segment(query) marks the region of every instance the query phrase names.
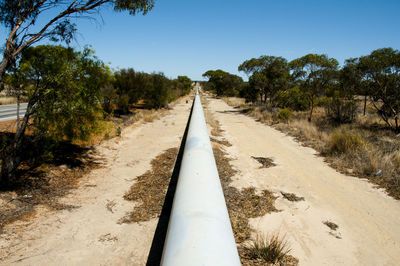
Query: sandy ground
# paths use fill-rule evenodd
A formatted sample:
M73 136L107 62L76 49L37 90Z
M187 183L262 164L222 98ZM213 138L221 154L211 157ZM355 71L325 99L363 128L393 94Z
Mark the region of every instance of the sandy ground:
M291 254L298 258L300 265L400 265L400 202L389 197L383 192L364 180L340 174L326 164L312 149L301 146L290 137L247 116L241 114L221 100L209 99L209 108L224 131L223 136L234 145L226 148L232 158L231 164L240 172L233 179L233 185L239 188L253 186L259 189L269 189L277 195L276 207L281 211L250 220L250 225L260 233L267 234L273 232L279 232L286 235L291 245ZM278 166L260 169L260 164L250 156L271 157ZM292 193L305 198L305 201L291 202L282 197L280 191ZM339 226L335 232L325 225L324 221L333 222Z
M269 188L279 197L275 204L280 211L251 220L251 226L261 233L279 232L286 235L292 247L291 254L298 258L301 265L400 265L400 204L364 180L340 174L331 168L311 149L302 146L289 137L240 113L220 100L209 99L209 108L224 130L223 137L234 145L226 148L238 173L233 179L237 188L253 186L260 190ZM157 222L156 218L144 223L119 224L118 220L133 208L133 204L123 199L124 194L141 174L150 169L150 161L166 149L179 146L191 104L182 99L166 116L154 122L128 128L122 132L122 137L111 140L98 147L101 157L106 158L105 168L95 170L81 181L80 188L72 192L63 202L81 207L76 209L54 212L39 209L35 218L15 223L7 228L7 234L0 235L0 265L145 265ZM269 157L278 165L267 169L261 169L259 163L250 156ZM305 201L291 202L281 196L280 191L292 193L305 198ZM334 222L340 227L335 231L324 225L324 221Z
M7 234L0 235L0 265L16 264L21 265L145 265L157 223L156 219L141 223L125 224L118 224L119 219L132 209L134 205L130 202L124 200L123 195L135 181L135 178L151 168L150 161L164 150L179 146L185 128L191 105L191 100L188 104L185 99L181 99L167 115L153 122L127 128L122 133L122 137L111 140L98 147L101 157L106 158L105 167L92 172L81 181L79 189L73 191L63 202L81 207L68 211L51 212L47 210L38 210L36 216L32 219L15 223L6 228Z

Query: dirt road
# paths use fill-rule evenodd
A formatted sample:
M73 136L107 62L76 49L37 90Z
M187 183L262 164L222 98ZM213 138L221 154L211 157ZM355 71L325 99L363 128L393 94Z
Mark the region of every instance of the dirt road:
M230 107L221 100L210 99L209 107L214 116L221 124L225 138L233 145L226 149L233 158L231 162L240 172L233 178L237 187L253 186L259 189L269 189L279 196L275 206L282 211L251 220L252 226L259 232L267 233L277 231L287 235L292 247L291 254L298 258L301 265L400 265L400 202L389 197L383 192L364 180L340 174L326 164L312 149L301 146L290 137L247 116ZM260 169L259 164L251 156L272 158L278 166ZM284 198L280 192L295 194L299 197L304 197L304 201L291 202ZM323 223L327 221L335 224L339 227L334 231Z
M120 224L119 220L132 210L134 204L123 199L124 195L135 181L136 177L144 173L151 168L150 161L165 149L179 147L191 106L191 101L188 96L188 104L185 99L181 99L170 112L159 120L128 128L122 132L122 137L110 140L99 147L100 156L106 159L105 167L94 171L81 181L80 188L64 199L64 203L80 207L69 211L50 212L46 210L38 210L35 218L27 221L22 221L7 227L7 234L0 235L0 265L16 264L21 265L145 265L157 223L157 219L153 219L147 222L128 224L124 223Z
M253 186L258 190L267 189L273 191L278 198L275 206L280 210L251 220L251 225L257 232L266 234L277 231L286 234L292 249L291 254L298 258L301 265L400 265L400 204L364 180L343 175L330 168L313 150L302 146L289 137L240 113L220 100L209 98L208 110L221 125L223 137L233 145L225 148L232 159L231 163L238 172L234 177L233 185L242 188ZM156 218L146 222L126 224L118 222L127 212L131 211L134 204L123 199L124 194L140 175L151 168L150 161L165 150L179 146L191 104L182 99L167 115L156 121L128 128L122 132L122 137L108 141L98 148L101 156L106 159L105 167L95 170L81 181L80 187L62 201L80 208L55 212L39 209L33 219L21 221L6 228L8 233L0 235L0 265L145 265L157 223ZM276 166L264 168L251 156L272 158ZM287 201L280 192L293 193L300 197L305 197L303 201ZM330 229L324 222L330 225L336 224L338 229Z

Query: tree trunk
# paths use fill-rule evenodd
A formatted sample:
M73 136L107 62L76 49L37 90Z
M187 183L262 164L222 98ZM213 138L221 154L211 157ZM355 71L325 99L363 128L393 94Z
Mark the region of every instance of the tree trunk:
M32 96L28 103L27 110L24 116L17 129L14 137L11 141L3 150L1 154L2 164L1 163L0 183L0 187L4 188L14 184L16 180L16 170L21 162L21 151L24 135L31 113L31 109L35 101L36 97Z
M366 113L366 107L367 99L367 95L364 96L364 101L363 114L365 117Z
M314 106L314 100L311 101L311 105L310 114L308 120L310 123L312 121L312 117Z
M16 179L16 177L15 172L21 161L20 152L22 142L15 142L7 147L3 150L2 159L0 179L0 184L1 188L5 188L9 187L15 183Z
M7 68L9 64L9 61L5 55L3 55L3 58L0 64L0 92L4 90L4 86L3 79L5 75Z

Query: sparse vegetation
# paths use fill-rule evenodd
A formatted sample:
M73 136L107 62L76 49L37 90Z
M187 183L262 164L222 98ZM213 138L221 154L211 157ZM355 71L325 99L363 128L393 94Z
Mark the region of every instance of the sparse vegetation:
M300 201L304 201L304 197L299 197L293 193L286 193L281 191L281 195L286 199L293 202Z
M291 249L288 242L285 238L285 236L281 236L277 233L265 236L261 235L257 235L255 240L252 240L252 242L247 248L252 259L262 259L264 262L273 264L278 263L282 263L284 259L289 253Z
M363 147L365 147L365 140L363 140L360 136L349 133L334 133L331 137L327 149L329 153L336 154L334 153L340 154L347 153L360 152Z
M323 224L324 224L332 230L335 231L340 227L338 225L330 221L324 221Z
M269 108L265 106L247 104L241 108L246 111L246 113L261 122L272 126L288 134L293 136L303 143L303 145L310 146L319 151L321 155L326 157L327 161L333 167L344 173L366 178L372 182L386 189L389 194L395 198L400 199L400 173L399 160L400 140L393 131L385 127L385 124L379 118L377 114L371 111L366 113L366 116L358 116L353 123L339 124L326 119L326 114L323 107L317 107L314 111L314 118L312 122L308 121L307 111L296 111L292 113L290 124L282 123L277 123L276 112L273 108Z
M261 167L259 168L268 168L276 165L271 158L262 157L258 157L252 156L253 160L254 159L261 164Z
M286 109L281 109L278 113L277 115L279 120L280 120L287 123L289 120L291 116L291 111L285 108Z

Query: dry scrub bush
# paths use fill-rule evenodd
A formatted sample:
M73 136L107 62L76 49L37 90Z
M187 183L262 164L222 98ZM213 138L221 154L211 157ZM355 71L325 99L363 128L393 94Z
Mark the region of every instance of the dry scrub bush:
M358 136L350 133L334 133L331 137L329 142L328 145L328 151L332 154L336 154L334 153L340 154L349 152L360 151L366 144L365 145L365 140Z
M284 122L288 122L291 116L291 111L285 108L286 109L282 109L278 112L278 116L279 120L280 120Z
M282 262L285 257L291 250L287 241L283 235L282 237L278 234L274 234L267 236L257 235L256 239L252 241L252 242L248 248L250 252L254 259L261 259L268 263L278 263Z
M158 112L157 112L153 109L149 110L144 110L143 113L143 118L145 122L153 122L154 120L159 118L159 116Z

